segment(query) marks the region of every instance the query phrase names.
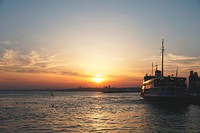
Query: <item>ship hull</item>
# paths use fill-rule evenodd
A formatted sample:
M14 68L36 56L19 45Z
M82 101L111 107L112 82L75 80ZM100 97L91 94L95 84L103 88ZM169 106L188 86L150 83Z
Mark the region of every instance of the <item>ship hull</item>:
M159 102L165 102L180 103L190 103L194 100L190 97L188 96L159 96L153 95L155 96L149 95L142 95L143 99L145 100Z

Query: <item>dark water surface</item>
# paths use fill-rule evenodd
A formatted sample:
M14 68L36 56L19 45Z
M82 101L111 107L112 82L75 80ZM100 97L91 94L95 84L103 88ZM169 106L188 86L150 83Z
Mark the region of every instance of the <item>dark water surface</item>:
M198 105L162 104L164 103L147 102L142 99L139 93L108 93L110 94L95 92L54 92L55 96L50 96L50 92L40 91L26 91L16 92L0 91L0 132L76 132L200 132L200 106Z

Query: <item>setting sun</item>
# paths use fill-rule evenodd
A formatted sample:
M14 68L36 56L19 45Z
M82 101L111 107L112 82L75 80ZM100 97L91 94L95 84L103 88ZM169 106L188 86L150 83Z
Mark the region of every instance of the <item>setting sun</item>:
M103 82L104 78L100 76L96 76L92 79L95 83L99 83Z

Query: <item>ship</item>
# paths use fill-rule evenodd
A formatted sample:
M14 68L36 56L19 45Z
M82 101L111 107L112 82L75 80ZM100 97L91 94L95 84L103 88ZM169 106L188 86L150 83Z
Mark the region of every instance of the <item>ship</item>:
M190 102L191 97L188 94L187 88L186 79L185 77L178 77L178 74L175 75L177 76L164 76L164 50L165 52L164 45L164 39L162 39L162 46L161 50L162 54L162 66L161 70L158 70L156 65L156 68L154 76L153 74L153 64L152 67L152 75L145 74L147 75L144 76L143 83L141 89L141 96L146 100L153 100L161 102L164 101L170 102L168 101L175 102L183 102L185 103Z

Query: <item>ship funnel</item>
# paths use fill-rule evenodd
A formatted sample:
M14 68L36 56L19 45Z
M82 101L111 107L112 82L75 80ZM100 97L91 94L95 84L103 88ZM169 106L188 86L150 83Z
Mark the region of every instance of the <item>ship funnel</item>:
M161 71L160 70L156 70L155 73L155 78L160 78L161 76Z

